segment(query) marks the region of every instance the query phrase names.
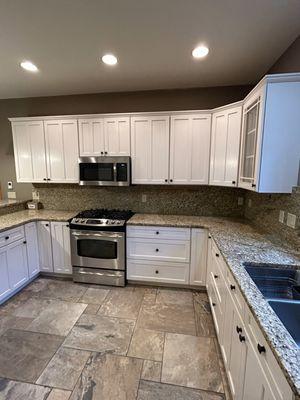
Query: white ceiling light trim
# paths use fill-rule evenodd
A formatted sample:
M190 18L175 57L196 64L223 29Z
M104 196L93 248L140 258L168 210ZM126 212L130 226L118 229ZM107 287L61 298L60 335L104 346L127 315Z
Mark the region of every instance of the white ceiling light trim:
M196 58L202 58L208 55L209 51L209 48L205 46L201 45L201 46L196 47L192 52L193 57Z
M20 63L20 66L27 71L33 72L37 72L38 70L37 66L30 61L24 61Z
M102 58L103 63L107 64L108 65L116 65L118 61L117 57L112 54L105 54Z

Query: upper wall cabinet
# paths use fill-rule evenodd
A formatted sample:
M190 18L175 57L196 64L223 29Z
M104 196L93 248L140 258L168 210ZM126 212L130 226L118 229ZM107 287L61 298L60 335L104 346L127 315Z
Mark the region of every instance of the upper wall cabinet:
M129 117L120 117L116 118L78 119L79 131L79 138L80 156L101 156L105 155L114 156L130 156L130 126Z
M172 116L171 121L170 150L170 183L175 184L208 184L209 164L210 142L211 120L211 114L200 114L188 114Z
M17 182L44 182L44 180L47 176L45 142L43 122L35 120L33 121L26 121L14 122L12 125L16 174Z
M243 120L239 183L240 187L260 192L271 193L291 193L292 187L297 185L300 155L299 113L300 93L300 74L283 74L274 76L270 75L263 79L259 85L245 99L243 110Z
M49 120L44 122L45 126L46 149L47 157L47 161L48 181L55 183L75 183L79 181L78 172L78 158L79 154L78 147L78 137L77 120L73 120Z
M132 172L132 183L137 184L167 184L169 179L169 116L140 116L131 118Z
M242 106L235 107L229 108L223 110L219 110L213 113L212 122L211 145L210 168L210 177L209 181L210 185L229 186L237 186L238 180L239 150L240 146L241 124Z

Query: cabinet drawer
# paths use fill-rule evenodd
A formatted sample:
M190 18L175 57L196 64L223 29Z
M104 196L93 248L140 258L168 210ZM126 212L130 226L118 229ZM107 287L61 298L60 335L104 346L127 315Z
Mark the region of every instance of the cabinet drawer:
M138 260L127 260L127 279L132 280L154 282L159 282L181 284L187 284L189 279L189 264L174 263L164 262L152 262L148 261L146 262Z
M148 238L165 239L186 240L190 240L190 228L173 228L169 227L149 226L127 226L127 236L135 238Z
M230 290L233 300L242 318L244 318L246 305L244 298L236 282L228 268L227 267L226 276L226 284Z
M24 238L25 237L24 226L22 226L0 233L0 247L4 246L16 241Z
M127 242L127 256L130 258L134 258L150 260L170 261L177 262L189 262L190 256L190 241L166 240L154 240L133 238L129 238Z

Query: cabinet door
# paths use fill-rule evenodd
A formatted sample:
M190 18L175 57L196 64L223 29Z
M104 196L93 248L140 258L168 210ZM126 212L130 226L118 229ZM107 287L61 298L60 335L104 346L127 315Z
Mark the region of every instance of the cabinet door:
M46 157L45 142L43 121L31 121L25 122L12 122L13 135L14 151L16 171L17 182L45 182L47 177L46 162Z
M211 156L210 181L210 185L233 186L237 186L240 142L241 126L241 113L242 107L237 107L220 112L214 114L212 120Z
M207 184L208 180L210 149L210 138L211 114L197 114L195 115L189 115L175 116L171 117L170 153L170 182L174 184Z
M104 122L105 142L105 154L112 156L130 156L130 130L129 117L124 117L122 118L105 118Z
M248 343L248 349L246 366L245 371L245 380L243 393L243 397L240 397L244 400L278 400L278 399L273 392L270 384L268 381L263 368L257 355L257 352L250 341Z
M38 274L39 270L39 257L38 246L37 231L37 227L35 222L33 222L25 225L25 234L27 246L27 252L28 268L29 276L30 278Z
M104 155L105 148L104 131L104 124L103 119L99 118L99 119L78 119L79 135L79 148L80 156L99 156Z
M131 118L131 134L132 156L132 183L139 184L168 184L169 154L169 117L163 116L152 117L146 116L144 117L135 117Z
M242 139L241 156L240 169L239 186L248 189L254 190L258 187L259 169L261 148L261 144L263 124L264 89L261 89L246 101L243 108L243 118Z
M9 282L8 269L7 256L7 252L5 248L1 250L0 251L0 303L11 291L11 290Z
M206 282L207 253L207 248L208 234L207 230L203 229L192 229L191 242L191 254L190 277L190 284L193 285L205 286Z
M54 272L58 273L71 274L72 272L71 261L70 238L70 233L69 228L67 223L59 222L51 222L51 236L52 240L53 262L53 266Z
M77 183L79 180L78 153L78 137L77 120L50 120L45 122L45 134L46 138L48 181L55 183Z
M38 223L37 221L38 235L39 252L40 262L40 270L42 271L49 272L53 272L53 268L52 249L51 242L50 223L47 221L39 221Z
M13 243L7 247L7 255L8 273L10 286L12 290L16 289L24 284L28 279L28 272L27 257L25 241L22 240L17 242Z

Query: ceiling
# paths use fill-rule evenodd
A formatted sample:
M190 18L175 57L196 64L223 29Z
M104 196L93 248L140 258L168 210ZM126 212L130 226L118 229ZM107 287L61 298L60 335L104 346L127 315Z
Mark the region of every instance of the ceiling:
M105 92L245 84L254 83L262 76L300 33L300 0L108 0L0 0L0 98L7 98ZM206 59L194 60L191 56L192 49L199 44L205 44L211 49ZM119 58L118 66L110 67L100 62L101 56L110 51ZM29 73L20 68L19 63L24 60L32 60L39 68L39 73Z

